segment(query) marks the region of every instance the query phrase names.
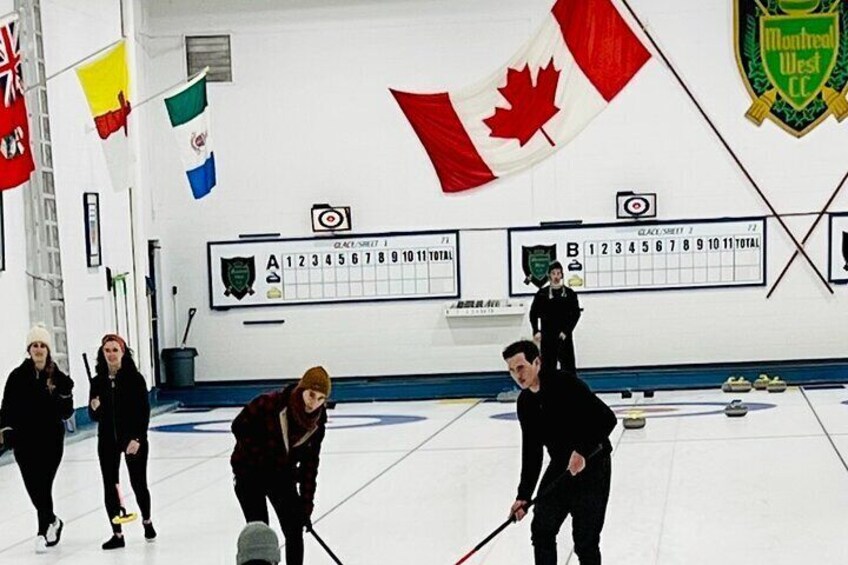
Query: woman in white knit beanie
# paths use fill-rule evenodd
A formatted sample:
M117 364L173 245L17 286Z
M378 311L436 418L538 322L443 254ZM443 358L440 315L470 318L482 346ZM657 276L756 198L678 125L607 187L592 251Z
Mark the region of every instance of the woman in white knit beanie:
M38 514L38 528L35 544L35 552L42 553L59 543L64 523L53 513L52 485L62 458L65 428L63 420L69 418L73 412L73 381L55 365L51 357L52 340L49 332L43 325L32 327L27 337L26 349L29 356L8 376L0 409L0 447L13 449L27 492Z

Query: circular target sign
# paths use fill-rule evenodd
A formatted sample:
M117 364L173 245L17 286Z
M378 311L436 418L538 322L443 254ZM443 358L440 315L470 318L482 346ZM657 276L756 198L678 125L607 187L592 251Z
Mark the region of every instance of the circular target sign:
M344 217L339 210L330 208L318 213L317 220L320 226L327 229L337 229L344 223Z
M623 207L625 212L633 216L642 216L650 210L650 204L646 198L641 196L633 196L624 200Z

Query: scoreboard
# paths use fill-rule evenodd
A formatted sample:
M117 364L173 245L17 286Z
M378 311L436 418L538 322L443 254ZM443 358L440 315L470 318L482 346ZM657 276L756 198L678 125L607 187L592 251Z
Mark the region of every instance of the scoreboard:
M456 298L460 297L459 256L459 232L451 231L376 234L338 237L251 239L233 241L211 242L207 244L210 301L211 309L325 303Z
M509 279L510 296L532 295L545 283L548 263L556 259L563 265L565 284L581 292L601 292L765 285L765 266L766 225L764 217L685 221L641 222L589 225L532 227L508 229Z

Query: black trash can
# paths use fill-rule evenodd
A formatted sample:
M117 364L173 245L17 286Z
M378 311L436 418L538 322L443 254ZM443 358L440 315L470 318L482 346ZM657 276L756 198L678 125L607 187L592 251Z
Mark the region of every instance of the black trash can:
M188 347L186 348L167 348L162 350L162 357L166 386L170 388L182 388L193 387L195 384L195 367L194 359L198 354L197 349Z

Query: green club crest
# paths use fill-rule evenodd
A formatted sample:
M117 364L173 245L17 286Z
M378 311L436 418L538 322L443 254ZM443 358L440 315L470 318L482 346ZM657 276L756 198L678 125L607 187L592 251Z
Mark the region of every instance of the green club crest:
M841 31L848 28L848 8L843 0L734 0L735 50L739 69L753 102L745 116L759 126L767 117L785 130L798 137L805 135L831 114L840 122L848 115L848 102L845 97L848 80L848 34Z
M254 294L253 286L255 282L256 275L255 262L254 257L234 257L232 258L221 258L221 276L225 289L224 296L230 296L231 295L240 301L249 294Z
M532 284L540 288L548 281L548 268L551 262L556 261L556 245L548 245L522 246L522 269L525 275L524 285Z

